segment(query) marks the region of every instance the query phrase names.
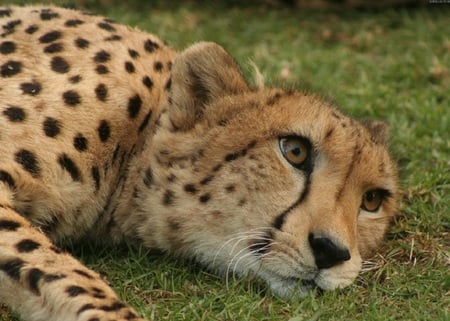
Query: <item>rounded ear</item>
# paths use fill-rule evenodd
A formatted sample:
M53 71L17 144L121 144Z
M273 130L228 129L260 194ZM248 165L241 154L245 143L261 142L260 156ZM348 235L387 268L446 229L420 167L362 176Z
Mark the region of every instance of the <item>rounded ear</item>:
M365 126L369 131L372 137L372 139L375 143L380 144L386 145L389 138L389 125L384 122L375 120L376 121L368 121L364 123Z
M248 86L242 75L240 68L231 56L220 46L214 43L208 42L201 42L191 46L179 54L175 60L172 69L172 80L170 96L171 106L169 112L172 123L178 130L187 130L193 127L197 121L203 118L206 105L211 102L219 98L229 95L239 94L249 90Z

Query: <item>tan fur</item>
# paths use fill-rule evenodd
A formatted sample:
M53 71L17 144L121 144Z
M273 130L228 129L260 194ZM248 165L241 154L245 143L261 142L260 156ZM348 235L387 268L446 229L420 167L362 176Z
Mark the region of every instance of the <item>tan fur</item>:
M199 43L177 54L152 35L93 16L58 8L15 8L0 10L1 24L11 26L0 40L0 103L0 299L20 311L26 320L92 320L113 317L120 321L138 318L132 310L119 304L115 295L94 272L81 276L73 270L89 271L67 254L60 254L40 230L57 243L91 236L116 242L126 238L136 239L149 247L195 259L219 273L252 274L266 281L275 294L286 297L303 296L313 284L327 290L349 285L359 273L362 259L376 249L396 209L397 190L396 169L386 150L387 129L382 122L362 124L340 113L330 104L311 94L268 88L252 89L243 78L238 66L224 49L214 43ZM279 147L282 137L299 137L310 144L310 167L296 168L289 163ZM349 254L330 262L321 263L311 239L325 239ZM369 213L361 208L363 194L373 190L382 190L387 194L378 212ZM40 245L22 253L20 241L31 239ZM70 295L69 285L80 286L86 292ZM61 280L48 281L56 272L65 274ZM68 63L54 67L55 57ZM106 294L95 297L94 286ZM39 28L30 34L30 25ZM79 37L90 42L86 47Z

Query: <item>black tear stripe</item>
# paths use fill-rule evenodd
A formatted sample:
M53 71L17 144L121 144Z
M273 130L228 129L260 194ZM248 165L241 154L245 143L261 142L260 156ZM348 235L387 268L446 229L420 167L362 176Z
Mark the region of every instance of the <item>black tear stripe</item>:
M348 169L345 177L343 181L344 182L340 188L336 196L336 200L338 200L341 196L345 188L347 182L355 166L356 162L360 159L361 151L363 147L356 143L353 149L353 153L351 162Z
M311 180L310 179L310 175L308 175L306 181L305 187L301 193L298 199L289 207L279 215L276 217L273 223L273 227L279 230L280 230L284 223L287 215L295 208L304 201L309 193Z

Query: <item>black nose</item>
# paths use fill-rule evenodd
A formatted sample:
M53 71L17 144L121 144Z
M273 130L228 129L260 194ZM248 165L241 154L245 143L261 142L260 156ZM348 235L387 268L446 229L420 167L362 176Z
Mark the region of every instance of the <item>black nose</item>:
M338 264L351 258L350 253L348 249L337 245L329 238L325 237L315 237L313 233L310 233L308 237L309 242L312 249L316 264L319 269L323 269L332 267Z

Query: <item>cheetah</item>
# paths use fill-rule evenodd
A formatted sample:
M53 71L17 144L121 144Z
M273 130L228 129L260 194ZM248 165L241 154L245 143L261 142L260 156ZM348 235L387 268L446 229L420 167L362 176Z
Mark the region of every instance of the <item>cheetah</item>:
M0 7L0 253L0 300L19 313L24 320L65 320L70 321L143 320L133 309L121 301L100 276L60 249L60 245L82 239L99 239L114 244L131 239L149 248L192 259L222 275L229 273L229 266L237 276L253 275L266 282L272 294L286 298L300 298L315 288L330 290L351 285L361 269L362 260L376 250L397 208L398 192L396 167L387 150L388 128L382 121L359 122L341 113L330 103L313 94L298 91L249 85L235 60L217 43L199 42L178 53L153 35L100 16L51 6Z

